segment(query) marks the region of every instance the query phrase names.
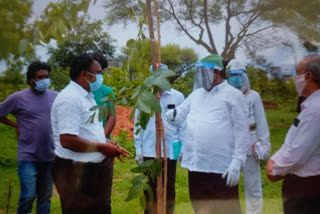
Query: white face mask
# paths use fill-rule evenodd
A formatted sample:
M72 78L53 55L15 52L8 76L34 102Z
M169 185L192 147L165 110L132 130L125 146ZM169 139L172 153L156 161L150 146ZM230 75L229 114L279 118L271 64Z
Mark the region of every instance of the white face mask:
M304 79L306 73L298 75L297 75L293 78L296 89L297 92L299 96L302 96L302 93L306 85L305 77Z

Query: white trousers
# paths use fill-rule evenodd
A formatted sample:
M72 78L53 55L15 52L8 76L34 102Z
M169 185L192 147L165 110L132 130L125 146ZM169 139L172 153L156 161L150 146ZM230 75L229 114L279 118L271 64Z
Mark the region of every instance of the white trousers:
M245 188L246 211L246 214L262 214L263 212L263 204L262 187L261 182L260 165L259 161L256 160L253 155L249 155L248 154L246 163L243 169L244 180Z

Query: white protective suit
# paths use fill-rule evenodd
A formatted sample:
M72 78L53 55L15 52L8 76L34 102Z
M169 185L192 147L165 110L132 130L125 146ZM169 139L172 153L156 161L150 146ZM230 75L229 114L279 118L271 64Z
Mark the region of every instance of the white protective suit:
M231 85L234 84L230 80L230 75L236 75L237 73L242 77L243 81L243 85L240 89L237 85L236 87L244 93L249 106L250 138L250 148L248 148L248 154L246 163L243 167L243 171L245 187L246 209L246 214L263 214L263 201L261 180L260 165L260 160L264 160L268 158L271 149L268 125L266 119L264 109L259 93L251 89L248 80L247 76L245 72L245 67L240 65L239 63L234 63L229 72L229 80ZM254 147L254 153L252 147Z
M247 159L246 163L243 168L243 172L245 185L246 209L246 214L262 214L263 208L263 201L261 180L260 165L260 160L268 159L271 147L269 136L269 131L268 126L265 115L264 110L260 96L255 90L251 90L247 92L246 97L248 101L249 107L250 133L250 137L251 145L254 145L256 153L258 160L254 156L251 147L249 150Z

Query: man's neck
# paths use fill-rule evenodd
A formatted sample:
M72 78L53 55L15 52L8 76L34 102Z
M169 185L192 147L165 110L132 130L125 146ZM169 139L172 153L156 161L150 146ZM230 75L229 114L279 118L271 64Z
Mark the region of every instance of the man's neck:
M41 95L45 93L45 91L39 91L37 90L33 87L31 87L31 91L35 94L37 95Z

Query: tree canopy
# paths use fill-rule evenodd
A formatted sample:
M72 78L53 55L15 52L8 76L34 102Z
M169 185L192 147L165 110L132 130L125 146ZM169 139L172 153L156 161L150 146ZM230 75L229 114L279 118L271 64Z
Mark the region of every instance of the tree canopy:
M175 25L177 30L183 33L195 43L203 47L211 54L221 54L228 61L234 58L236 51L240 47L246 50L249 46L256 51L274 45L279 45L280 39L287 40L285 36L277 34L277 29L282 28L289 29L297 35L303 40L319 40L319 14L318 10L320 2L319 0L306 1L300 0L273 0L269 1L259 0L214 0L210 1L206 0L183 0L179 1L171 0L158 0L162 21L172 21ZM107 19L110 24L122 23L126 24L131 21L135 22L139 18L143 17L143 7L134 0L121 1L115 0L105 0L105 6L107 13ZM220 46L219 36L223 38L222 50L219 51L218 42Z

